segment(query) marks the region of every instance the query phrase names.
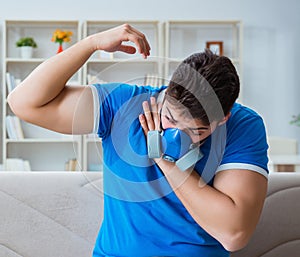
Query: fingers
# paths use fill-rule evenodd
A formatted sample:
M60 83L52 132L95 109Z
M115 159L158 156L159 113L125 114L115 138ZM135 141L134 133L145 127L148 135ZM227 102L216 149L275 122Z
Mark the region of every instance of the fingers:
M156 126L156 130L161 131L162 127L161 126L161 114L162 104L161 102L157 104L158 108L157 113L158 117L158 120L156 125L154 126Z
M160 128L160 119L158 110L158 106L156 102L156 99L153 97L151 97L150 100L152 112L152 116L154 124L154 130L159 130Z
M149 43L146 38L144 34L139 31L131 26L127 24L124 24L124 28L127 34L128 41L134 42L138 49L140 54L142 54L144 58L148 58L146 57L150 55L150 48L151 50Z
M126 45L121 45L119 49L119 51L126 52L124 53L132 54L136 53L136 48L132 46Z
M134 54L137 48L140 54L145 58L150 55L150 46L144 34L139 31L128 24L123 24L123 25L98 33L92 35L89 43L94 45L93 49L102 50L109 52L122 51L129 54ZM127 45L122 43L131 41L136 45Z
M142 128L144 132L144 133L146 137L149 130L148 127L144 114L140 114L139 116L139 120Z
M142 114L139 116L139 120L145 134L147 134L149 130L160 130L160 117L159 113L161 108L161 104L158 105L156 101L155 97L151 97L150 100L150 106L148 102L149 101L144 101L142 105L143 106L144 114Z
M152 117L152 113L151 113L149 105L147 101L145 101L144 103L143 101L143 106L144 114L147 124L149 130L154 130L155 128L154 122Z

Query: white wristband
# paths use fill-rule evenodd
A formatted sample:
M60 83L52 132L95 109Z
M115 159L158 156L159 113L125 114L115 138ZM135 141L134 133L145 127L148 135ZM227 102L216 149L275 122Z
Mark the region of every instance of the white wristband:
M152 131L148 131L147 136L148 158L160 158L161 156L161 136L159 132L160 131L154 130L150 130Z

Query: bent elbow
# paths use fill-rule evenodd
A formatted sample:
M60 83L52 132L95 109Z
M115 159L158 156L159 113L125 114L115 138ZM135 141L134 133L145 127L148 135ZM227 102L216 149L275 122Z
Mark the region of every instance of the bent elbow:
M250 235L244 231L240 231L226 237L221 243L226 250L230 252L238 251L239 250L245 247L248 243L250 239Z
M18 102L16 101L14 95L13 97L13 92L12 92L10 93L9 93L6 99L7 103L9 106L11 110L14 114L18 116L18 108L16 103Z
M15 92L11 92L7 97L6 100L8 105L13 113L17 116L22 119L25 119L24 114L26 109L23 104L22 106L22 101L17 99L19 98L13 93Z
M6 101L10 108L13 112L14 113L15 113L14 102L13 95L12 97L12 93L13 92L9 93L6 99Z

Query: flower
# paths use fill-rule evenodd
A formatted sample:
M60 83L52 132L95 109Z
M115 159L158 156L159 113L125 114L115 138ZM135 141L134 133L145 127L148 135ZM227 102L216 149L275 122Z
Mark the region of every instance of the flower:
M53 34L51 41L57 43L61 44L60 45L64 42L70 42L71 40L71 36L73 35L72 31L63 31L59 29L57 29Z

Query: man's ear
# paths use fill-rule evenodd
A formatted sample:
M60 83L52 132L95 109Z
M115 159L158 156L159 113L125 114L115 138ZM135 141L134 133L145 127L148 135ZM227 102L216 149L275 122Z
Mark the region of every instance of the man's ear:
M230 118L231 114L231 112L229 112L218 124L218 126L220 126L226 123L229 118Z

